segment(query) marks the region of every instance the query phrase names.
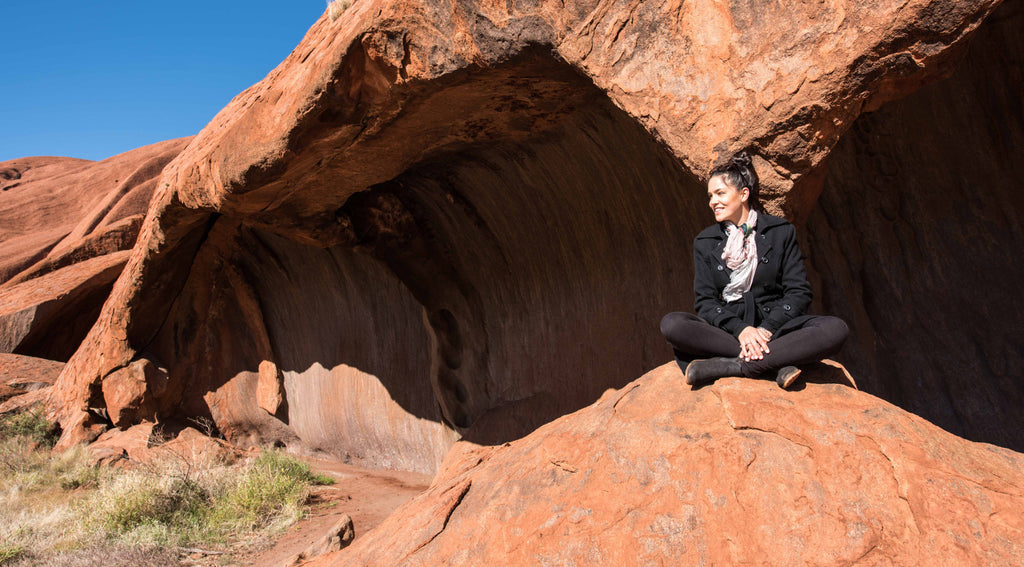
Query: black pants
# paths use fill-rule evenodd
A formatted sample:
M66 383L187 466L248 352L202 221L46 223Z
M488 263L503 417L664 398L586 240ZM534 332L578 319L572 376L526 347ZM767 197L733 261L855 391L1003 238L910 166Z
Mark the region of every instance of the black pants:
M839 351L849 332L848 326L839 318L828 316L812 316L801 326L778 336L773 336L768 345L770 352L760 360L740 361L743 376L756 377L786 366L810 363L834 355ZM674 350L677 361L684 372L687 365L691 360L715 357L738 357L741 349L739 341L729 333L690 313L674 312L662 317L661 331Z

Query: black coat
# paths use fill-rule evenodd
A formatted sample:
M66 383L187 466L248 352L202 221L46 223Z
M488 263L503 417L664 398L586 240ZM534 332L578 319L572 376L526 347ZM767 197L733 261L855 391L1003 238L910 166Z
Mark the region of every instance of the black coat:
M806 315L812 299L812 295L793 226L784 219L759 212L755 228L758 262L750 291L746 292L741 300L726 302L722 297L722 291L728 284L731 272L722 259L726 238L723 223L712 225L697 235L694 244L695 279L694 284L696 315L736 337L747 326L762 327L777 336L803 325L810 316Z

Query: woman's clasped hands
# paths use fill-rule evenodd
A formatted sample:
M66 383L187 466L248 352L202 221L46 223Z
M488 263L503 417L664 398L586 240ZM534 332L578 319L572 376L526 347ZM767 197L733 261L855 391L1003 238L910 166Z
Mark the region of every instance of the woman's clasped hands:
M747 362L764 358L764 355L770 352L768 344L772 337L772 333L763 328L748 326L742 330L738 337L741 348L740 354L740 358Z

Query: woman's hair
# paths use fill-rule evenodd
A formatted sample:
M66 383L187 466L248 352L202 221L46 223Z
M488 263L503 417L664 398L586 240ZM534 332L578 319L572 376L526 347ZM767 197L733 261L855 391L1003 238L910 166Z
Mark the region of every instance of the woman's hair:
M743 151L736 154L727 161L711 170L709 179L722 175L727 184L739 190L746 186L750 191L748 201L749 207L761 211L759 196L759 180L750 156L747 152Z

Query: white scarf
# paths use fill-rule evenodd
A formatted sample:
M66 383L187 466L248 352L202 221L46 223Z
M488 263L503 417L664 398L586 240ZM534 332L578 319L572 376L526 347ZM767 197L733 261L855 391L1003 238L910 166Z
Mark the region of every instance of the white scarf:
M755 241L757 214L755 210L751 209L748 214L747 221L742 227L737 227L733 222L726 222L727 241L722 255L722 259L731 271L729 284L723 289L722 296L725 300L731 302L741 299L742 294L750 290L753 281L757 263L757 250ZM748 227L749 233L744 237L744 229Z

